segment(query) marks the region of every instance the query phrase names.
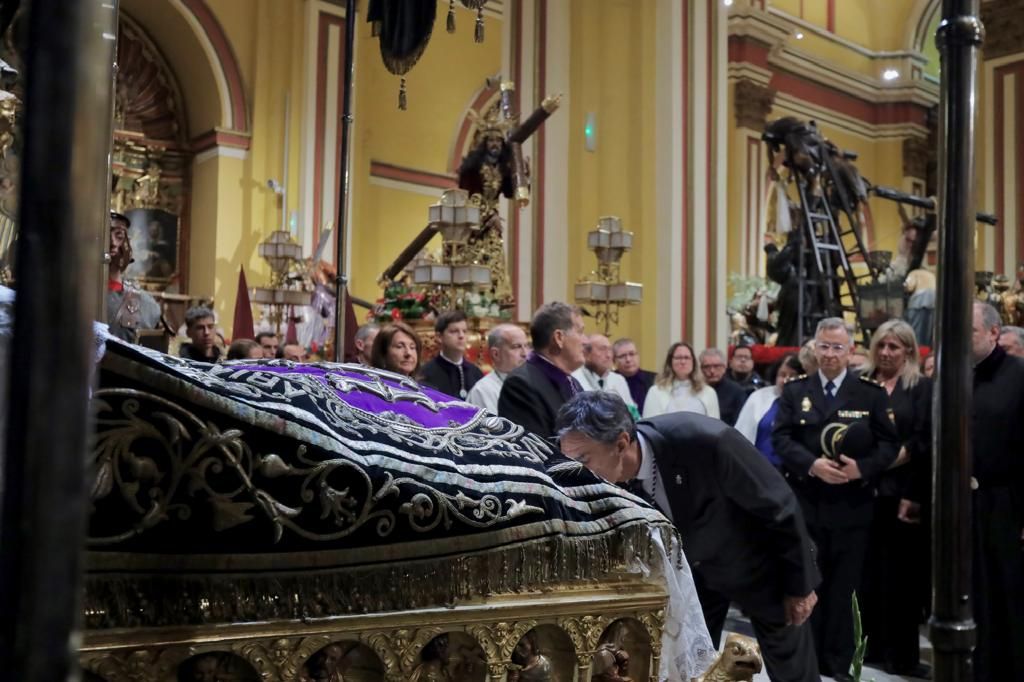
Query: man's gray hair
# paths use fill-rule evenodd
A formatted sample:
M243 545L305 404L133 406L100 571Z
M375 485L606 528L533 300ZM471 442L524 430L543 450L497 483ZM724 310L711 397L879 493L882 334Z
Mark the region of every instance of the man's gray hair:
M625 337L617 340L613 343L613 354L618 354L619 350L624 346L628 344L631 345L636 345L634 341L631 338Z
M559 438L571 433L578 433L603 444L611 444L625 431L632 441L636 436L635 422L623 399L615 393L604 391L588 391L577 394L560 408L556 418L555 432Z
M826 331L831 331L841 329L847 333L851 345L853 344L854 328L842 318L838 317L829 317L821 320L818 324L815 333L815 337Z
M724 353L720 350L716 348L707 348L700 353L698 360L702 365L706 356L716 356L720 359L724 361L726 360Z
M1006 325L1001 328L1000 334L1012 334L1016 336L1019 343L1024 347L1024 329L1018 326Z
M191 328L193 324L202 319L215 317L214 313L210 308L203 306L195 306L188 309L185 315L186 328Z
M488 333L487 340L488 348L503 348L506 342L505 335L510 329L514 329L516 326L508 323L504 323L495 327Z
M982 324L986 330L995 327L1001 326L1002 319L995 307L988 303L980 301L974 301L975 310L980 310L982 319Z
M545 304L536 311L532 320L530 330L531 338L534 349L538 351L546 350L550 347L556 331L561 330L567 332L573 328L573 315L579 313L578 308L558 301Z
M369 322L359 327L354 336L354 340L359 341L364 341L373 334L379 331L380 325L374 322Z

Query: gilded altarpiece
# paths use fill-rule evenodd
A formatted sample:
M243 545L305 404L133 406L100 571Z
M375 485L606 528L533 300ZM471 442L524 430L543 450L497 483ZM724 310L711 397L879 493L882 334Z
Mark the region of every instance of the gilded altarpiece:
M112 163L111 209L128 216L131 221L130 233L136 261L127 270L128 276L151 290L183 291L187 282L189 230L187 216L191 159L181 94L173 74L157 48L136 23L122 13L118 40Z

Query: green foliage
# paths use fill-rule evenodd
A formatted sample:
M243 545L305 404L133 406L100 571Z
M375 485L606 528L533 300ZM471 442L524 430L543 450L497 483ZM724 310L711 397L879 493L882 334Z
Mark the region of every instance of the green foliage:
M858 599L855 591L852 596L852 610L854 626L854 631L855 649L850 672L856 682L860 682L862 673L868 638L864 636Z
M744 310L753 300L759 291L765 291L771 299L777 296L780 286L762 277L741 275L737 273L729 273L728 278L728 289L732 294L727 303L727 309L731 312L739 312Z

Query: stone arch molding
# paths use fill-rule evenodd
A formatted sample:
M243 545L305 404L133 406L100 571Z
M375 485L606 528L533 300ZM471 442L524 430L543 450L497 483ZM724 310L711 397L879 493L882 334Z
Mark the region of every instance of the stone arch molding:
M240 65L223 28L205 0L121 0L121 10L144 28L160 49L179 80L185 101L193 150L198 151L218 145L248 149L250 135L249 112Z
M913 8L908 18L907 27L906 48L920 52L924 49L926 41L933 37L928 30L941 8L941 0L916 0Z

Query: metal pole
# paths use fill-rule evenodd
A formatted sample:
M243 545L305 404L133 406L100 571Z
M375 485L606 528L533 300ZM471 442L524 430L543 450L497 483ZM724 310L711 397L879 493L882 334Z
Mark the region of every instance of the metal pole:
M346 22L344 104L340 138L341 152L341 180L339 210L336 235L336 264L337 268L334 351L334 361L341 362L344 358L344 350L346 318L346 296L347 274L345 266L345 243L348 231L348 213L351 197L350 159L351 153L352 99L355 69L355 44L356 0L346 0Z
M939 133L939 251L937 384L933 406L934 495L932 572L934 577L933 612L928 628L935 653L935 682L960 682L973 679L971 656L976 636L971 603L971 513L970 480L972 460L970 422L972 411L972 344L975 206L974 201L975 111L977 56L985 33L978 15L978 0L943 0L943 16L936 38L941 57L941 87Z
M3 462L5 486L0 504L0 638L0 677L21 682L67 680L75 668L82 545L85 514L85 467L88 436L88 394L94 342L91 321L98 308L94 283L102 274L95 242L97 221L106 221L105 176L99 171L109 151L108 113L111 90L113 4L102 0L33 0L28 7L26 100L17 266L18 289L10 366L10 385L6 458Z

